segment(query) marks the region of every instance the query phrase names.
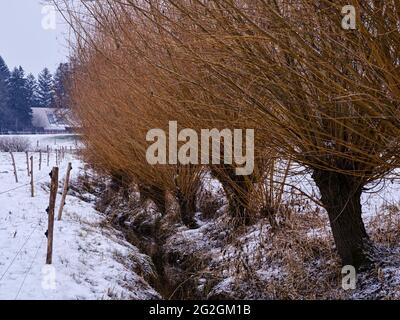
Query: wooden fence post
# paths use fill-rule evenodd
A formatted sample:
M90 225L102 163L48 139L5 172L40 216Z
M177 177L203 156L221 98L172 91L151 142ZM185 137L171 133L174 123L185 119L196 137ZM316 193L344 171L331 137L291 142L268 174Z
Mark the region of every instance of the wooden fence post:
M34 161L33 155L30 157L31 167L30 175L31 179L31 197L34 197L34 172L33 159Z
M62 219L62 215L63 209L65 205L65 202L69 186L70 173L72 169L72 166L71 161L68 165L67 171L64 183L64 187L63 191L60 205L58 215L58 219L59 221Z
M29 161L29 156L28 151L25 152L26 156L26 161L27 171L28 177L30 176Z
M41 171L42 165L42 152L43 151L39 150L39 171Z
M49 146L47 144L47 168L49 166L50 154Z
M47 237L48 241L47 250L46 264L52 264L53 241L54 225L54 215L56 199L58 187L58 174L59 170L58 167L53 167L51 174L51 181L50 194L48 212L48 224Z
M17 184L18 182L18 178L16 166L15 160L14 156L12 152L10 152L10 153L12 160L13 167L14 171L14 174L15 178Z

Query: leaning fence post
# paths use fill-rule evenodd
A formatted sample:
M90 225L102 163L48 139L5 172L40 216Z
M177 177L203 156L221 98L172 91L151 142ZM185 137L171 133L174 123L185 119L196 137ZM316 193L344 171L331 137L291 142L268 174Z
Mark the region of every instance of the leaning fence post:
M63 191L60 205L58 215L58 219L59 221L62 219L62 215L63 209L65 205L65 202L69 186L70 173L72 169L72 166L71 161L68 165L67 171L64 183L64 187Z
M34 159L33 156L30 157L31 167L30 175L31 179L31 197L34 197L34 174L33 159Z
M10 153L12 160L13 167L14 171L14 174L15 178L17 184L18 182L18 178L16 166L15 160L14 156L12 152L10 152Z
M47 250L46 264L52 264L53 241L54 221L54 212L58 186L58 174L59 170L58 167L53 167L53 168L50 175L51 175L51 181L50 194L48 212L48 224L47 237L48 241Z

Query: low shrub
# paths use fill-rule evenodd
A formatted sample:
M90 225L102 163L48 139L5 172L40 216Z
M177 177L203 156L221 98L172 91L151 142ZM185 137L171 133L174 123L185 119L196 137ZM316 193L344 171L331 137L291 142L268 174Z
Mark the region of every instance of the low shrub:
M31 146L30 140L28 138L22 137L0 137L0 151L3 152L24 152L29 150Z

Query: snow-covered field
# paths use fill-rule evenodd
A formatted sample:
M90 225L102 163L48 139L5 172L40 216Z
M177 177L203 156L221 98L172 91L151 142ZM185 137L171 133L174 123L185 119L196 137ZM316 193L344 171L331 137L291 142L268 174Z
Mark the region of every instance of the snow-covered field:
M5 135L0 137L9 138L13 138L17 137L18 138L29 139L31 143L32 149L37 150L41 149L42 150L46 150L48 145L51 149L56 149L60 147L71 148L69 147L76 148L80 146L80 142L79 135L73 134L39 134L35 135L31 134L29 135Z
M92 208L94 206L68 194L62 222L55 220L54 235L53 263L50 267L45 265L47 246L46 232L48 217L46 211L49 200L49 172L55 164L55 153L51 155L49 168L47 165L47 157L43 160L42 171L38 170L39 153L34 153L35 198L31 198L29 180L27 174L25 153L15 153L19 182L15 182L10 154L0 152L0 299L146 299L158 297L157 293L150 287L142 277L134 273L135 264L139 264L141 269L152 270L148 261L135 247L124 241L122 235L112 229L100 226L103 217ZM48 144L53 150L63 146L68 148L76 146L76 137L72 135L38 135L29 137L34 148L46 149ZM83 163L69 153L60 165L60 183L56 211L57 215L63 181L68 162L72 162L72 180L76 178L83 169Z

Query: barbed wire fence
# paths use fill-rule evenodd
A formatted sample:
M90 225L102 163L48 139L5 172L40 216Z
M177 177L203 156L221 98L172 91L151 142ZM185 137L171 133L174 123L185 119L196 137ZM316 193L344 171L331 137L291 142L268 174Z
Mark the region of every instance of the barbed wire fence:
M51 183L49 189L50 204L45 211L49 215L51 204L53 204L52 213L52 217L49 217L49 227L45 234L48 239L47 264L49 260L49 253L52 257L52 240L53 232L51 232L51 240L49 237L50 221L54 222L54 207L59 185L58 176L58 166L65 160L68 153L72 154L76 151L74 150L62 147L55 150L55 166L50 174L47 173L40 176L39 178L6 190L0 191L0 195L9 194L17 190L30 186L33 188L33 185L38 186L47 178L51 180ZM1 274L0 279L0 286L3 281L15 264L18 258L26 247L29 242L32 238L36 231L42 227L42 218L39 218L30 231L17 251L5 269ZM27 279L32 269L44 242L44 237L41 237L39 243L36 247L35 253L29 262L29 266L24 273L23 279L18 289L15 299L18 299L23 289ZM12 155L12 160L14 168L14 175L16 171L15 159ZM39 157L39 162L42 158L40 149L32 154L38 153ZM57 175L55 180L53 175L56 168ZM68 184L68 173L64 182L64 183ZM68 167L69 169L72 163L68 163ZM39 168L41 168L41 163L39 163ZM33 160L31 166L33 169ZM65 197L64 199L61 201L65 201ZM51 249L49 245L49 244L51 244Z

